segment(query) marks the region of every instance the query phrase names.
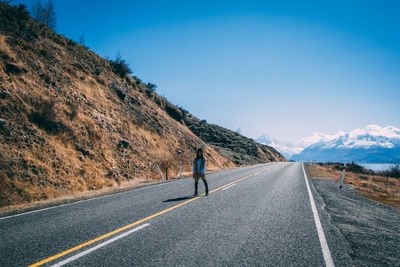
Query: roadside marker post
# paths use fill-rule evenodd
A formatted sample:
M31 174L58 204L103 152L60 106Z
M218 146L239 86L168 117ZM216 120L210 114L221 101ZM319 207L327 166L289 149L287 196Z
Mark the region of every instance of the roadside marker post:
M342 189L344 181L345 172L347 167L346 168L346 164L345 162L344 167L342 173L340 187L340 189Z
M165 181L164 177L157 163L156 165L158 170L163 181Z
M179 177L177 178L182 178L182 166L181 155L183 152L183 151L178 149L177 152L179 160Z

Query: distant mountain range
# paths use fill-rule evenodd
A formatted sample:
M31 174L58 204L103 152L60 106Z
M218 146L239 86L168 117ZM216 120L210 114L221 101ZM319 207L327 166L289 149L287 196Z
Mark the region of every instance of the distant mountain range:
M297 143L283 142L265 135L259 137L256 141L267 144L275 148L283 154L286 158L297 161L310 161L315 160L321 162L331 161L334 162L349 162L354 161L360 163L396 163L400 162L400 129L393 126L382 127L375 125L370 125L362 129L358 129L348 132L341 131L331 135L323 133L315 133L311 136L302 139Z
M256 139L255 141L261 144L264 144L273 147L279 151L285 158L290 159L291 156L295 154L299 153L305 148L297 144L296 144L289 142L283 141L273 138L266 134L264 134Z

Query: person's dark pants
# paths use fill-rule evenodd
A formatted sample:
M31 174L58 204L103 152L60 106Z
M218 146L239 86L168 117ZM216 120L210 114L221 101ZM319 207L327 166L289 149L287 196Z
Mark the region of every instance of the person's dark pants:
M198 175L194 175L195 183L195 193L197 196L198 192L198 182L199 178L201 178L203 182L205 187L206 193L208 196L208 184L207 182L204 174L200 174Z

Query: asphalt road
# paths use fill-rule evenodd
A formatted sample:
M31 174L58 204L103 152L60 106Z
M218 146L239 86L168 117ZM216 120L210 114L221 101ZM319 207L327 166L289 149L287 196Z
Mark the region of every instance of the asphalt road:
M327 255L331 257L334 265L341 266L351 265L351 261L344 248L343 239L335 227L331 225L329 215L323 210L324 205L308 178L309 186L314 199L311 203L301 162L300 163L271 163L235 169L209 174L207 178L211 192L209 196L191 197L193 193L193 179L184 179L35 212L0 219L0 266L25 266L38 263L48 266L65 264L71 266L187 266L194 265L217 266L240 266L244 265L271 266L332 266ZM204 192L203 182L199 181L200 193ZM316 219L320 221L320 228L317 232ZM326 241L325 248L321 236L321 231ZM316 210L313 214L312 203L315 203Z

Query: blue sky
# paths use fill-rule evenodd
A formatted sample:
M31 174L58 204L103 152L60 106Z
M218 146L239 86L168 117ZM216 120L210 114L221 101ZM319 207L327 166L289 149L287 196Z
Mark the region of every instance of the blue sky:
M157 91L176 104L182 106L200 118L234 130L241 128L242 133L253 138L265 133L275 138L294 142L317 131L333 133L339 130L348 131L371 124L400 126L400 6L400 1L186 1L102 1L54 0L58 19L57 32L77 41L81 34L85 35L87 45L102 56L113 58L118 53L129 62L136 76L158 85ZM30 3L22 0L13 3Z

